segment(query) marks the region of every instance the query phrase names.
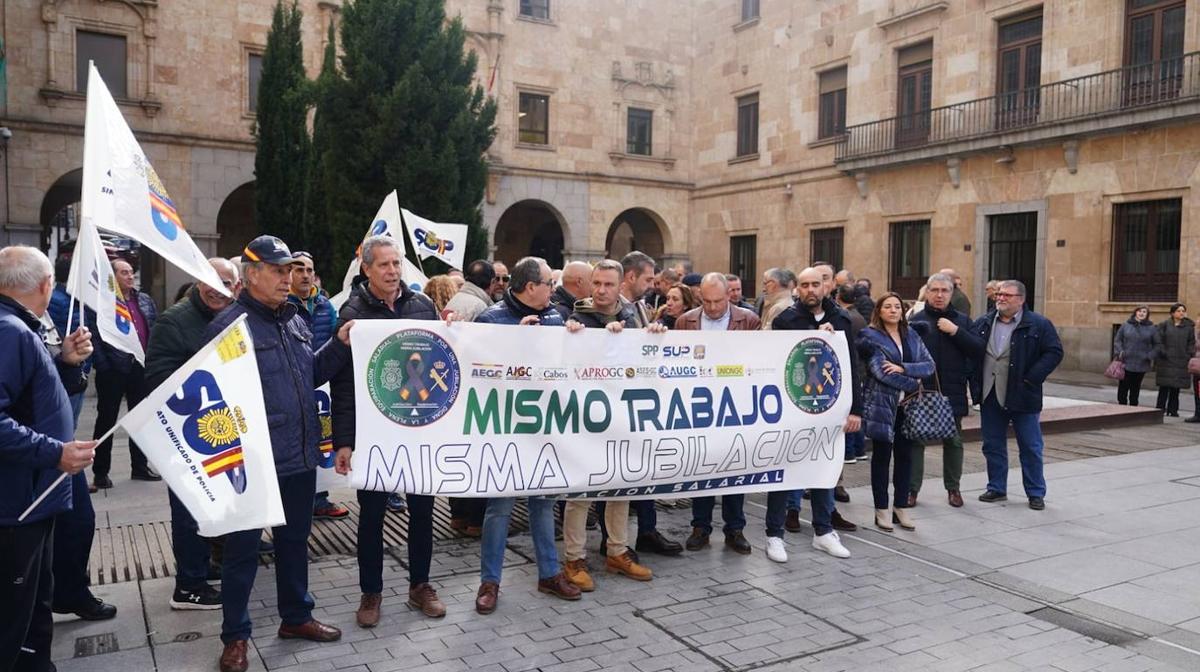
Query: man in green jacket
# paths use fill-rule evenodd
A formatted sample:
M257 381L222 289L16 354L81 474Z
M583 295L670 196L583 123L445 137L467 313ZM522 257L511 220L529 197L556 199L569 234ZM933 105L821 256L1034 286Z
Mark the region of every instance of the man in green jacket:
M160 315L151 332L146 353L145 381L147 390L154 390L207 344L203 335L208 324L233 300L203 283L198 283L187 292L185 298ZM172 517L172 543L177 565L175 589L169 606L177 610L216 610L222 607L220 592L207 583L209 556L208 542L199 536L197 522L170 490L168 494ZM241 288L237 266L224 258L211 258L209 262L231 295L236 296Z

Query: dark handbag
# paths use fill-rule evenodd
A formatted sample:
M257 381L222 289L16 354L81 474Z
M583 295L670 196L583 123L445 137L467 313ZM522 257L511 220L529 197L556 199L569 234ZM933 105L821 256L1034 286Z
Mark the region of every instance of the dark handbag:
M936 392L924 390L923 384L919 385L918 390L899 402L905 413L900 431L911 440L921 442L939 441L956 437L958 432L953 409L947 397L941 393L940 382L935 371L934 377L937 388Z
M1104 373L1105 377L1115 380L1120 381L1124 380L1126 374L1124 362L1119 358L1115 359L1109 364Z

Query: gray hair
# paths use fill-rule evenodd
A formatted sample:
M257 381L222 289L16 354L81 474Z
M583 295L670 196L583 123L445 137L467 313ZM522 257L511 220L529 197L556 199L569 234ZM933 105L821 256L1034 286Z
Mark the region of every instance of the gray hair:
M701 285L711 285L715 284L720 286L724 291L728 292L729 287L729 283L725 276L725 274L717 272L710 272L705 274L701 280Z
M240 266L240 270L239 277L248 277L249 271L252 269L256 271L261 270L266 264L266 262L256 261L251 261L244 257L243 256Z
M948 274L939 272L931 275L927 280L926 287L936 282L945 283L953 290L955 286L954 279Z
M1026 297L1026 286L1021 281L1013 279L1000 281L999 288L1010 287L1014 289L1014 292L1017 296Z
M214 257L207 260L215 270L222 268L233 273L235 282L240 279L240 274L238 265L227 259L220 257Z
M509 289L515 294L526 291L528 283L541 283L541 268L549 265L543 258L532 256L521 258L510 270L510 280Z
M790 269L776 267L768 269L765 273L766 275L777 282L782 287L789 287L796 282L796 276Z
M53 267L46 255L37 248L21 245L15 245L0 249L0 291L10 291L23 293L37 291L47 279L53 277Z
M369 236L362 244L361 249L361 259L363 265L369 266L375 261L375 249L381 247L390 247L397 250L398 254L403 257L403 250L397 240L391 236L383 235Z

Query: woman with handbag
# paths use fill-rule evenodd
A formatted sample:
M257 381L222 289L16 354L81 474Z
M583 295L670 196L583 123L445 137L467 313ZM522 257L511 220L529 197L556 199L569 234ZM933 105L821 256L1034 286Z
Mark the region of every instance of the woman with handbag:
M1124 376L1118 379L1117 400L1120 405L1138 406L1141 387L1145 374L1150 370L1155 351L1154 346L1155 326L1149 318L1149 307L1141 304L1133 312L1127 321L1121 325L1115 336L1113 347L1115 360L1123 365Z
M897 293L887 293L877 302L868 327L861 332L857 344L862 361L867 363L864 379L864 403L863 424L866 436L872 440L871 474L876 526L885 531L893 531L893 523L912 531L916 527L907 511L910 486L912 441L903 431L904 411L900 400L905 394L919 391L922 380L935 374L935 364L918 334L910 329L905 318L903 301ZM895 458L892 480L894 491L894 512L888 505L889 466L894 452Z
M1176 303L1171 306L1170 315L1167 319L1157 325L1154 342L1156 357L1156 379L1159 389L1156 407L1164 411L1167 417L1178 417L1179 391L1191 385L1191 378L1187 366L1189 359L1194 353L1196 344L1195 323L1187 317L1187 309L1184 304Z

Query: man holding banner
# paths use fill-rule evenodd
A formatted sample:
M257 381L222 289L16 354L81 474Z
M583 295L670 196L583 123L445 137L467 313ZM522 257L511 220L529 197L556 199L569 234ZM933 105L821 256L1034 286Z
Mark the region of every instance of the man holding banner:
M312 619L313 597L308 593L307 542L310 529L321 433L312 391L349 363L348 335L350 324L343 325L336 338L314 354L310 346L312 335L287 299L294 259L283 241L265 234L248 243L241 256L244 288L233 305L218 315L206 329L204 339L209 342L243 314L254 343L278 481L286 523L274 528L278 607L281 623L277 634L284 639L300 638L320 642L337 641L341 631ZM252 633L248 604L257 569L260 530L252 529L230 533L225 540L222 576L224 618L221 637L225 646L220 661L221 672L242 672L247 669L247 641Z
M438 320L438 314L433 302L423 294L413 292L403 283L402 268L403 251L399 240L385 235L368 237L361 247L361 268L367 279L354 285L349 298L339 311L340 323L361 319L399 319ZM358 490L357 497L360 506L357 552L361 598L356 617L358 625L365 628L374 627L379 622L383 588L383 526L389 492ZM408 604L428 617L439 618L445 615L445 607L428 581L433 547L433 496L408 495L409 514L408 557L410 580ZM334 376L331 384L332 396L333 442L337 449L336 465L339 473L347 473L352 449L355 444L355 395L353 369L347 366Z
M50 606L52 595L52 542L55 516L71 507L73 481L58 485L31 513L28 506L64 473L78 474L95 458L95 441L73 442L74 422L68 394L86 386L80 365L92 353L87 328L80 328L63 338L62 352L53 360L43 337L41 319L48 307L54 284L50 262L38 249L16 246L0 249L0 349L6 354L0 364L0 550L0 603L5 611L0 623L0 669L49 669L53 628Z
M154 390L202 349L207 343L203 336L208 324L233 301L204 283L197 283L188 292L185 298L162 314L151 333L146 354L145 382L148 389ZM168 489L171 518L172 545L177 567L174 592L170 601L171 608L178 610L214 610L221 608L221 593L207 583L210 553L208 542L199 536L197 522L174 492ZM228 291L237 292L240 285L237 266L222 258L208 260Z

